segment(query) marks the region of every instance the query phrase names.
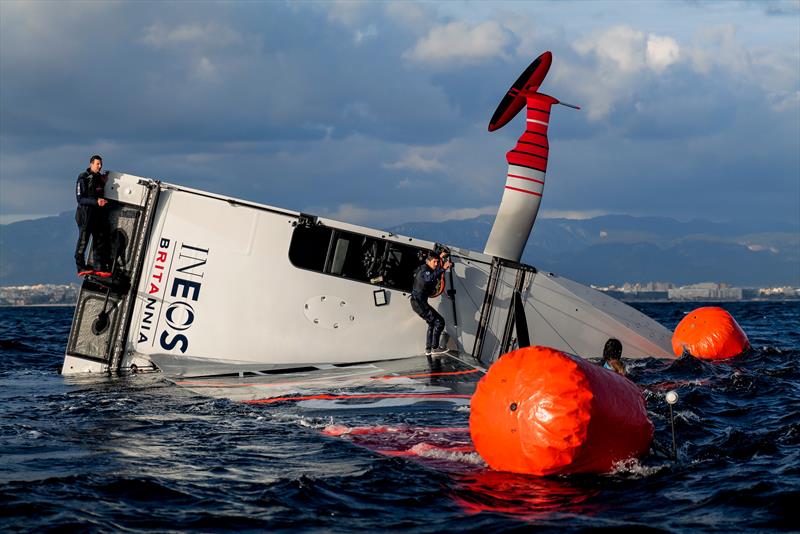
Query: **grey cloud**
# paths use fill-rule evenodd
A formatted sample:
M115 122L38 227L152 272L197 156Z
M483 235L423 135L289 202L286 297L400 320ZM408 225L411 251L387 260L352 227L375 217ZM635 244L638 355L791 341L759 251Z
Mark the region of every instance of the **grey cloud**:
M758 6L763 8L765 13L772 16L792 16L797 17L800 13L800 4L795 0L762 0L758 2L751 2L749 3L754 3Z
M3 47L4 76L3 107L6 135L25 131L27 122L45 115L49 120L36 130L37 135L96 135L97 121L87 119L93 116L115 126L114 137L136 139L144 135L161 139L197 138L217 141L290 138L307 139L315 137L303 125L311 120L322 124L340 122L336 135L363 132L373 136L401 139L419 135L418 123L425 121L427 139L443 138L442 122L452 127L458 115L438 89L410 71L398 69L396 60L404 46L392 32L382 33L380 46L355 47L342 27L326 25L323 16L313 10L296 11L274 3L248 7L222 20L203 20L218 17L200 4L191 21L181 21L175 9L139 11L126 4L96 21L99 28L115 28L113 36L85 30L77 19L61 37L77 44L69 57L59 58L57 66L46 61L48 50L40 54L45 61L25 61L16 56L17 46ZM370 121L358 116L341 123L341 109L359 95L370 95L366 103L375 114Z
M331 12L325 4L231 3L177 3L95 4L90 28L82 4L47 4L48 9L7 16L5 1L0 19L0 140L3 146L1 211L22 213L53 212L71 208L74 178L91 152L103 152L108 167L289 208L322 207L379 218L382 211L438 206L444 211L482 208L499 203L506 172L505 156L524 127L522 116L490 135L485 127L500 98L530 60L546 48L554 50L554 68L541 90L571 103L592 105L581 97L603 88L595 60L576 54L566 33L531 26L530 33L507 46L516 51L503 59L439 70L402 59L404 54L435 24L450 22L428 5L354 4L348 11ZM603 120L588 121L589 109L554 108L550 139L551 160L542 210L596 211L753 220L764 217L797 219L798 105L776 91L797 78L796 51L771 54L761 76L778 76L775 88L743 79L724 65L714 64L708 74L695 71L687 61L625 81ZM440 166L391 165L416 150L434 155ZM353 36L371 26L377 31L358 44ZM433 188L398 187L398 183L435 183Z

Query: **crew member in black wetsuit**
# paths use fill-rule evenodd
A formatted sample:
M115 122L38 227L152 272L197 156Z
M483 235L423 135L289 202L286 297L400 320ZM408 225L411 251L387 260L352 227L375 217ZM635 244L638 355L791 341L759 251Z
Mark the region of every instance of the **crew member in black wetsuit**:
M78 176L76 187L76 198L78 204L76 212L76 222L79 228L79 235L76 247L75 256L77 269L80 276L91 274L103 277L110 276L110 261L107 211L105 208L109 202L104 198L104 188L109 173L101 173L103 163L100 155L93 155L90 159L90 166ZM95 267L89 266L84 258L90 234L92 239Z
M448 351L446 347L439 347L440 336L445 324L443 317L430 306L427 301L435 293L437 284L445 271L451 267L451 262L447 260L441 265L442 258L433 251L429 251L425 263L415 270L412 293L410 301L412 309L428 323L425 351L426 355L444 354Z

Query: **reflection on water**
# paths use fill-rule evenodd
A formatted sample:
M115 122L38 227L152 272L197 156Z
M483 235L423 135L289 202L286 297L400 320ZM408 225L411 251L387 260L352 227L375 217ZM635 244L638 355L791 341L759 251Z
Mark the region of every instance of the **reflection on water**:
M557 477L547 478L484 470L476 474L459 476L455 479L458 483L451 489L451 497L462 506L466 512L473 514L484 512L497 512L520 517L530 520L546 516L553 512L588 515L595 511L596 505L588 505L587 501L601 491L597 488L592 486L591 482L582 484L581 477L561 478Z

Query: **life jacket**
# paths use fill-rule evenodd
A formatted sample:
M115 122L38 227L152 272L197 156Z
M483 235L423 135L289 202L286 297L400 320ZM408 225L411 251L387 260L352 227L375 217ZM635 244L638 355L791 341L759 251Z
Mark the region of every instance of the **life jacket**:
M79 206L85 206L92 207L97 205L97 198L104 198L104 183L102 174L93 173L87 169L78 176L76 184L76 199Z
M419 300L425 300L429 298L438 296L444 291L444 270L438 267L435 270L430 268L427 264L423 264L414 271L414 279L412 293L412 298Z

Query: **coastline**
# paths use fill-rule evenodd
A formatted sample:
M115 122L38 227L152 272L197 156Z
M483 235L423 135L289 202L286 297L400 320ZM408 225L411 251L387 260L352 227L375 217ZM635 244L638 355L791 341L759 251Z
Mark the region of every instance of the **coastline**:
M710 299L684 300L652 299L616 299L627 304L645 303L650 304L668 303L668 304L691 303L726 304L735 303L764 302L800 302L800 298L794 297L789 297L785 298L759 298L732 300L714 300ZM11 304L0 304L0 308L31 308L54 307L75 307L75 304L65 303L42 303L40 304L23 304L19 305Z
M24 308L47 307L75 307L75 304L63 303L43 303L41 304L24 304L20 305L8 304L0 304L0 308Z

